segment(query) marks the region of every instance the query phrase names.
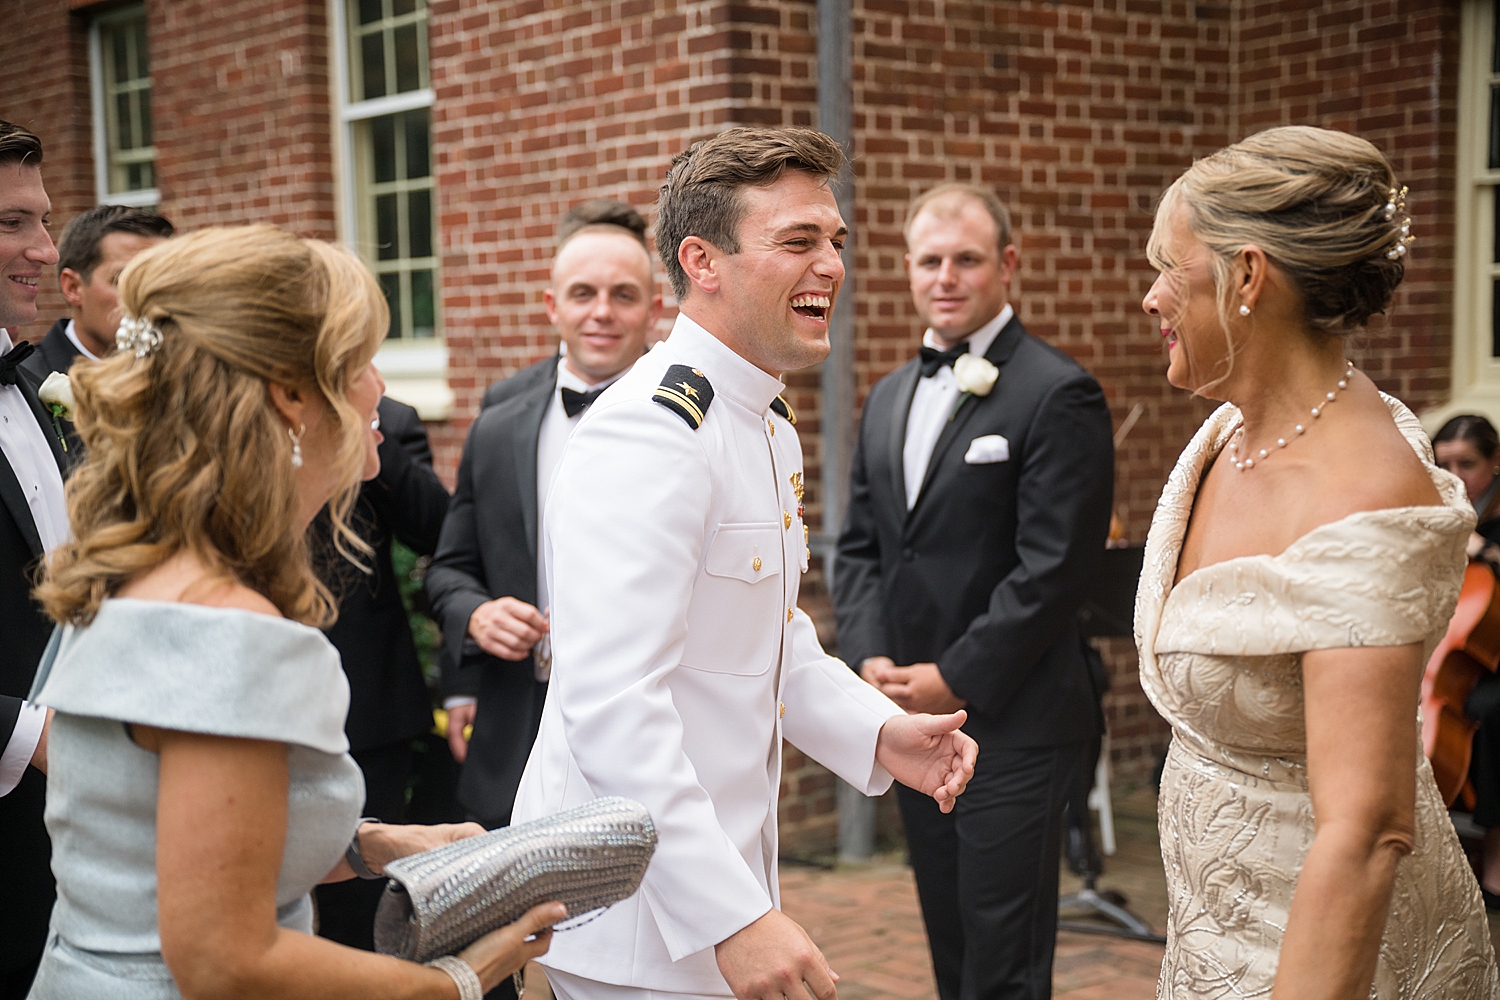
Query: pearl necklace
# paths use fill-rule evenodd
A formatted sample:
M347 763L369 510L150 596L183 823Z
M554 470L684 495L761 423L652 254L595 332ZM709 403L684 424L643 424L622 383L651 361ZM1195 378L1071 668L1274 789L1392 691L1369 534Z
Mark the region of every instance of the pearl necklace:
M1258 456L1246 457L1241 460L1238 456L1238 440L1244 436L1244 425L1242 420L1230 444L1230 460L1238 470L1243 471L1254 468L1258 459L1263 462L1271 452L1267 449L1259 449ZM1311 417L1316 419L1327 406L1336 400L1338 393L1346 389L1354 373L1354 369L1351 363L1345 360L1346 370L1343 377L1338 381L1336 390L1325 393L1324 400L1310 410ZM1294 426L1293 437L1305 434L1306 427L1300 423ZM1288 447L1289 440L1283 437L1276 440L1277 449Z

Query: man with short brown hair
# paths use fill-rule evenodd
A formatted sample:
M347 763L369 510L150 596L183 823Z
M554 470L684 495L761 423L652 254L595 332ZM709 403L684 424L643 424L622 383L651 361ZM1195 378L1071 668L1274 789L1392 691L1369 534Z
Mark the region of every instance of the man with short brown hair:
M1087 772L1086 749L1101 730L1099 699L1073 618L1105 544L1112 496L1113 456L1109 413L1099 384L1071 358L1027 333L1008 298L1017 262L1008 213L993 191L972 185L947 183L915 200L905 225L910 292L927 328L919 355L874 386L865 404L851 472L850 505L839 541L833 588L841 651L868 682L909 711L969 711L967 729L984 748L969 792L951 813L940 812L918 789L897 788L941 1000L1040 1000L1050 995L1063 804L1074 781Z
M658 832L658 848L639 891L576 931L555 937L544 963L559 1000L737 997L747 1000L833 998L836 978L806 932L778 910L776 813L783 737L869 795L884 791L894 774L949 809L972 771L975 743L958 731L964 715L908 715L821 649L812 621L796 607L800 574L807 569L801 451L780 375L821 361L829 353L828 320L845 274L839 253L846 231L827 181L845 166L841 149L827 137L807 129L756 130L739 128L698 144L675 160L660 194L658 250L682 306L672 334L599 399L571 437L549 500L543 540L551 575L553 676L538 738L518 792L515 820L536 818L604 796L623 795L647 805Z

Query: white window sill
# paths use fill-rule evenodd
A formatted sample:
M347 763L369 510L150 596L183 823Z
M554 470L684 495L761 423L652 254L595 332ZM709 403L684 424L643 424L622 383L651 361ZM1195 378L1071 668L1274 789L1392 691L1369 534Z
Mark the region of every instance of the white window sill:
M387 383L386 395L415 408L423 421L445 421L452 417L456 396L447 383L448 350L441 342L407 343L387 341L377 353L373 362Z

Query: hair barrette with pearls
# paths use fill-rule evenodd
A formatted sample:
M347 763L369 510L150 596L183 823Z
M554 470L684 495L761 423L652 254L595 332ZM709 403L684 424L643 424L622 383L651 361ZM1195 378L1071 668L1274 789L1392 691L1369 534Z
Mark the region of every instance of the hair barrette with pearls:
M115 340L118 349L133 352L136 358L144 358L159 347L163 338L161 330L149 320L128 316L122 317L118 327Z
M1393 222L1398 213L1404 214L1406 207L1406 200L1409 189L1403 185L1398 191L1395 187L1389 190L1387 202L1384 207L1384 218L1387 223ZM1416 238L1410 235L1411 221L1410 217L1405 217L1400 227L1400 234L1395 243L1386 253L1386 257L1391 260L1396 260L1406 255L1408 246Z

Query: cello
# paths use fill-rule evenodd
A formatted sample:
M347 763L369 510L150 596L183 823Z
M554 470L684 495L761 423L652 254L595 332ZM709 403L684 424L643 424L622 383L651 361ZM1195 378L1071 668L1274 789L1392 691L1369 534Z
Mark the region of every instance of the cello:
M1473 811L1476 793L1469 779L1473 737L1480 724L1464 712L1465 701L1485 672L1494 673L1500 666L1500 586L1495 571L1485 562L1472 558L1465 570L1460 597L1446 633L1428 660L1421 688L1422 744L1445 804L1450 807L1462 796L1464 808ZM1486 511L1500 486L1499 476L1476 505L1478 511Z

